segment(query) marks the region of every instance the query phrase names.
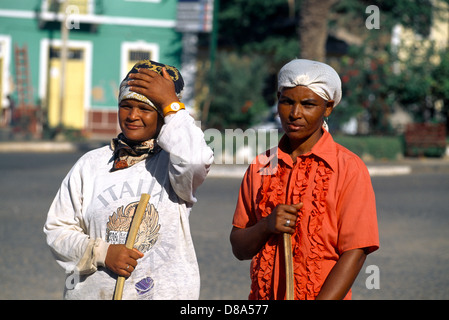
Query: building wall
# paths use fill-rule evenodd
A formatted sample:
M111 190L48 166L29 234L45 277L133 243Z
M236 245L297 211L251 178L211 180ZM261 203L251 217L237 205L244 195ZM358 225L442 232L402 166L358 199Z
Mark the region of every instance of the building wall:
M84 102L85 117L84 130L94 135L103 134L108 135L115 134L118 129L116 120L118 86L129 68L126 50L153 49L152 59L179 67L182 52L181 35L175 31L176 8L177 0L146 1L106 0L96 2L93 13L80 17L79 28L69 29L69 47L80 45L84 48L88 48L89 56L85 56L86 62ZM43 1L20 0L22 1L7 1L0 3L0 40L9 38L9 65L2 68L8 83L1 82L6 91L17 101L17 96L14 86L15 73L14 54L14 46L27 46L30 66L30 74L35 104L47 109L48 105L48 80L53 70L49 70L48 47L52 45L59 46L61 42L60 22L61 16L47 12L42 12ZM7 99L2 99L2 108L8 107ZM43 19L38 19L39 14Z

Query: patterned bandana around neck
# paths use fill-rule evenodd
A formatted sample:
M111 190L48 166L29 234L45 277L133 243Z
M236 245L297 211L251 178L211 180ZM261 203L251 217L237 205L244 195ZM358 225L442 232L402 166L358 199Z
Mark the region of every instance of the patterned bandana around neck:
M122 133L120 133L117 138L112 139L111 143L111 147L114 152L113 166L110 171L112 172L118 170L122 169L127 168L159 152L161 148L156 144L156 139L152 139L136 144L130 143Z

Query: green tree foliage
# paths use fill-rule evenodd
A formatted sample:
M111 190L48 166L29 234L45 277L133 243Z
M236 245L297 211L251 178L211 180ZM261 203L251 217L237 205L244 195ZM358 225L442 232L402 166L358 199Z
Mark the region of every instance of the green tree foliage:
M219 28L219 43L221 47L229 48L248 55L255 54L264 56L270 59L270 66L282 64L285 60L289 60L299 54L299 45L297 37L295 9L289 7L287 0L230 0L230 1L220 1Z
M363 113L367 115L371 133L394 133L388 123L388 117L393 112L395 107L399 106L410 113L416 122L442 121L447 115L449 104L449 80L449 55L447 50L438 51L430 42L427 47L422 45L393 48L388 44L381 50L368 50L374 46L353 47L347 55L340 60L339 71L342 80L344 100L341 108L336 108L333 114L340 122L345 122L350 118ZM439 99L442 103L442 109L437 112L435 108ZM396 53L401 50L405 50L407 54L402 57Z
M223 128L246 128L256 123L266 116L269 111L268 105L275 103L276 74L281 66L287 61L298 56L299 48L295 26L295 15L290 15L291 9L286 0L231 0L220 2L218 42L219 50L213 72L209 73L205 82L209 89L209 97L200 103L202 107L203 124L208 127Z
M437 106L441 106L441 110L440 110L442 117L446 119L446 126L449 133L449 53L447 50L440 52L439 57L440 61L439 65L432 70L432 74L433 84L431 88L431 92L433 96L436 101L441 101L442 105L437 103Z
M429 33L432 14L432 10L436 7L438 9L434 4L435 1L429 0L378 0L374 1L370 0L338 0L333 9L333 11L344 18L347 23L354 23L358 24L366 18L365 10L369 5L376 5L380 11L381 27L378 33L385 33L389 34L395 25L399 24L412 29L417 33L427 37Z
M396 48L391 47L391 34L393 26L400 24L425 38L429 35L432 20L441 9L438 2L427 0L337 0L330 10L329 30L333 31L341 27L362 40L362 44L354 45L342 56L328 56L328 61L341 75L343 82L343 99L341 105L333 113L330 120L331 124L346 122L351 117L365 114L372 133L389 132L387 119L396 104L414 115L417 121L433 119L436 114L434 107L436 101L440 101L442 112L447 118L449 102L449 54L445 52L425 51L408 48L409 56L399 59ZM214 74L209 74L210 96L207 102L207 125L221 128L230 127L246 127L257 121L257 117L270 105L275 102L276 79L277 73L281 66L292 59L300 57L300 47L298 39L298 28L302 0L229 0L220 2L219 25L219 49L234 52L234 54L219 54ZM365 27L366 9L370 5L378 6L380 13L380 29L369 30ZM436 55L440 57L436 63L430 63L430 59ZM397 65L401 66L399 73Z
M220 130L227 128L246 128L261 119L268 109L262 93L267 72L264 59L254 55L250 56L233 53L221 52L217 58L217 63L214 69L214 73L208 75L208 82L210 86L210 104L207 116L206 126L216 128Z
M387 119L396 107L401 107L412 115L413 119L418 122L438 121L447 120L449 100L445 97L445 90L449 89L444 78L449 76L449 56L445 48L440 53L428 38L434 17L438 19L445 9L437 1L421 0L376 1L342 0L334 7L336 16L344 20L340 25L348 26L349 21L360 31L359 36L364 40L361 45L351 47L347 54L336 63L343 82L344 98L341 108L336 108L334 116L339 120L343 122L351 117L363 114L369 123L370 133L394 133L389 126ZM399 24L413 31L417 36L415 42L411 44L402 43L396 46L391 45L391 33L394 26ZM379 6L380 16L380 30L364 28L364 20L368 15L359 16L370 3ZM443 106L437 113L435 105Z

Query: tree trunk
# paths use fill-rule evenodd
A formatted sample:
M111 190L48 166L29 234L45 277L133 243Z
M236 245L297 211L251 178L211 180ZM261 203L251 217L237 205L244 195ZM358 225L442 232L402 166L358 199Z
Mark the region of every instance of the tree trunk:
M301 2L299 26L298 30L301 54L301 58L321 61L325 61L326 55L326 43L328 35L328 17L331 6L339 0L322 0L318 1L314 0L302 0Z

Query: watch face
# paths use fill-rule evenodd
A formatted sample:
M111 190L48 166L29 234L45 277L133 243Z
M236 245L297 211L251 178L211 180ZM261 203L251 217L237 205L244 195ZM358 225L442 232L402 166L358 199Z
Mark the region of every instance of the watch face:
M180 107L179 103L172 103L171 105L171 109L174 111L178 111L180 108Z

